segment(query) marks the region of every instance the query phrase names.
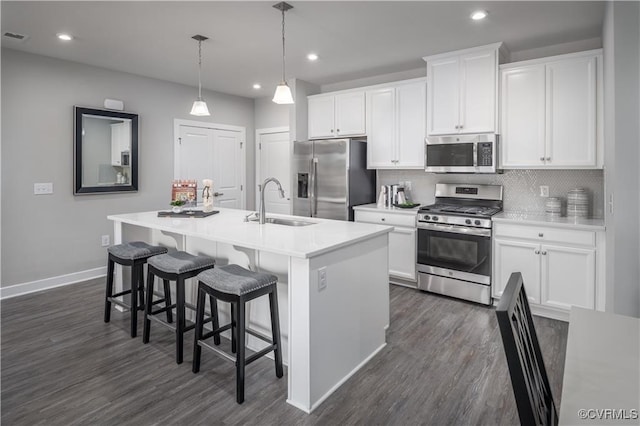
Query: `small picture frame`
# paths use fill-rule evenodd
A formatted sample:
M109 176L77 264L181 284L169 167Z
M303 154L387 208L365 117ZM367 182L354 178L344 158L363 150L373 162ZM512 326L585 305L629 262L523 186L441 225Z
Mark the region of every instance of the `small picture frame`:
M182 200L180 201L185 201L186 205L195 207L197 204L197 180L174 180L172 183L171 201Z

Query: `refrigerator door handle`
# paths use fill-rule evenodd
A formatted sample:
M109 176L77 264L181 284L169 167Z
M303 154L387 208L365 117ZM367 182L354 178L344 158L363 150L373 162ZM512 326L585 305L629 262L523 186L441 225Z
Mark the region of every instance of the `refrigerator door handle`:
M313 157L312 161L311 166L312 181L310 187L311 185L312 193L310 198L311 200L311 216L316 218L317 214L317 168L318 158Z

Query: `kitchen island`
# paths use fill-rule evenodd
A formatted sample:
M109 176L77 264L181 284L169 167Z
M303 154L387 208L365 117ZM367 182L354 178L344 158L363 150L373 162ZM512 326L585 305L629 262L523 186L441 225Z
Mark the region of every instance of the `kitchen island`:
M244 221L250 211L218 208L219 213L205 218L185 217L159 217L155 211L107 216L114 222L114 243L138 240L192 253L213 256L218 265L232 263L277 275L284 360L288 367L288 403L309 413L386 345L385 332L389 322L388 255L388 233L393 229L386 226L310 218L276 215L272 217L312 222L309 226L291 226L272 223L260 224L254 221ZM248 326L267 334L270 330L267 301L255 300L249 309ZM262 342L250 336L248 348L262 349ZM187 287L187 301L195 299L195 284ZM221 321L228 321L227 307L221 304ZM122 281L122 275L116 270L117 279ZM247 390L252 388L248 381Z

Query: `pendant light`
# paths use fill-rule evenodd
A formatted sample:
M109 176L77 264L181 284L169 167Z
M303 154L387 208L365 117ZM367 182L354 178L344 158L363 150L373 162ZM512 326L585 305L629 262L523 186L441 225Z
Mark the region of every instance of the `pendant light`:
M282 80L277 87L272 101L277 104L293 104L294 100L292 96L291 90L288 85L285 78L285 12L294 7L285 2L281 2L272 6L281 11L282 15Z
M210 114L206 103L203 99L201 95L201 71L202 61L201 46L202 42L209 38L201 35L194 35L192 38L198 41L198 98L194 102L190 114L197 116L210 116Z

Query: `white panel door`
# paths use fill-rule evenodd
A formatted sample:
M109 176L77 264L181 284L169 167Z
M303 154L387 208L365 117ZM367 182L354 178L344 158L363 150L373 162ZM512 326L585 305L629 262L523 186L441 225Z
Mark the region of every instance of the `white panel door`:
M496 74L497 70L496 51L462 55L459 62L461 78L460 109L459 129L461 133L495 132L496 128L495 124L496 94Z
M366 92L367 108L367 167L371 169L378 168L395 168L396 161L395 138L395 89L391 87Z
M197 180L198 189L202 189L202 180L206 178L213 179L214 173L214 149L213 130L208 128L195 127L182 125L180 128L180 138L178 156L176 160L178 163L177 173L174 179L193 179ZM197 199L201 200L200 192Z
M546 68L547 86L547 138L546 161L548 166L579 167L596 167L596 57L581 57L548 63Z
M586 249L544 245L541 247L542 267L542 304L568 310L572 306L576 306L591 309L595 309L595 249Z
M505 168L514 167L532 167L544 165L545 149L545 68L544 64L516 68L506 69L501 72L501 142L500 146L501 158L501 166Z
M424 151L425 147L426 125L426 84L422 82L410 84L401 85L396 88L396 110L397 124L396 128L397 136L397 141L396 166L401 168L410 169L414 168L419 169L423 169L425 164L425 156Z
M329 96L312 97L308 98L308 134L310 139L332 137L336 136L334 124L334 95L327 95Z
M341 136L364 135L366 131L365 126L365 91L360 92L354 92L336 95L335 98L335 117L336 135Z
M214 183L214 205L227 208L242 208L241 167L241 145L240 132L227 130L214 129L214 155L213 159L214 167L213 179Z
M459 115L459 91L460 81L458 57L429 62L427 65L428 89L427 123L429 134L447 134L458 133Z
M526 293L528 298L531 303L540 303L540 245L535 243L530 243L515 241L505 240L494 238L494 250L493 255L495 256L492 289L493 297L499 298L502 294L508 282L509 278L513 272L520 272L522 275Z
M202 201L202 180L208 178L213 180L214 206L233 208L242 208L241 167L241 132L200 127L180 125L180 137L176 159L177 165L174 179L196 179L198 186L198 199Z
M265 194L265 208L267 213L291 214L291 164L291 156L289 132L282 132L259 134L258 149L259 173L257 177L257 193L258 199L255 208L259 208L260 187L266 178L271 177L275 177L281 184L285 193L285 198L280 198L279 193L275 184L271 183L267 186Z

